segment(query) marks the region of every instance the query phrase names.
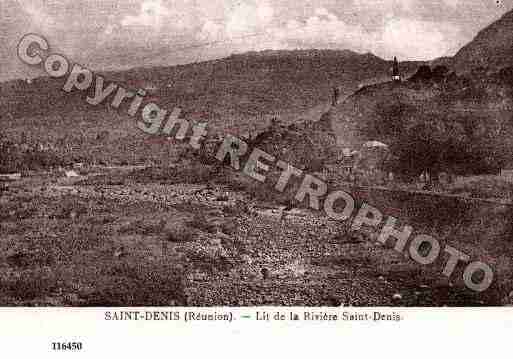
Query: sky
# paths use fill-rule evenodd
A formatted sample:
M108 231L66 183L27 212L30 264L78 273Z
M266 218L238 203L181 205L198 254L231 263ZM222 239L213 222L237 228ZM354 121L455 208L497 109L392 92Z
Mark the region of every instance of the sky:
M16 45L23 35L30 32L42 35L49 40L52 50L95 70L108 70L145 66L181 64L223 57L236 53L269 49L303 49L314 48L347 49L363 53L370 52L387 59L397 56L401 60L428 60L453 54L475 36L477 32L513 8L513 0L200 0L0 0L0 80L21 77L31 77L43 74L21 63L16 56Z

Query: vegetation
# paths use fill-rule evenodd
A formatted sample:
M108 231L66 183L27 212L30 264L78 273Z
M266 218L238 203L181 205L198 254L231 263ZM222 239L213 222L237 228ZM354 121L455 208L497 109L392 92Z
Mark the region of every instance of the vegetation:
M27 144L27 143L22 144L16 143L10 140L5 136L0 133L0 173L18 172L30 170L39 170L54 167L63 166L70 162L61 154L60 154L53 148L46 147L40 143Z
M390 170L413 178L426 171L431 172L435 178L439 172L446 172L463 175L497 174L500 169L508 165L512 152L513 117L511 111L513 104L510 98L513 88L508 82L489 76L475 78L458 76L439 66L433 70L423 65L413 77L401 84L387 83L372 86L362 89L333 111L331 115L334 120L336 133L344 142L355 143L371 140L377 140L388 144L396 160L388 164Z

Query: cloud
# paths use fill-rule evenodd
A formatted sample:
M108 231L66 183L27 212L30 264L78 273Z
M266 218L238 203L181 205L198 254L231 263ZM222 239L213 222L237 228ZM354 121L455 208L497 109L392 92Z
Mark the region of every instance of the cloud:
M388 58L397 55L403 59L430 59L444 55L450 50L452 45L451 41L458 32L457 28L449 24L403 18L389 17L382 26L371 31L366 29L361 24L350 24L324 8L318 8L313 15L302 22L294 20L289 21L285 29L276 29L275 34L283 44L288 44L292 47L297 46L307 48L312 47L347 48L363 52L371 51L380 56Z
M452 8L455 8L462 4L461 0L443 0L444 4Z
M171 15L171 11L162 5L162 0L147 0L142 3L139 10L138 14L134 16L130 15L125 16L121 21L121 26L138 26L149 27L159 29L161 28L162 24L165 19Z
M215 21L207 19L204 23L199 34L198 38L202 40L210 40L214 41L234 39L261 32L270 27L274 17L274 9L265 2L254 3L252 2L241 3L229 10L221 21Z
M275 10L267 5L245 5L234 9L227 17L225 22L221 23L206 20L197 38L203 41L210 41L222 43L230 43L229 47L231 51L274 49L319 48L349 49L361 52L372 52L379 56L387 58L397 56L404 60L431 59L448 54L455 47L454 40L461 34L458 27L445 22L428 21L406 16L384 16L381 25L369 28L360 23L346 21L333 12L324 7L315 8L310 16L303 19L290 19L283 23L273 22ZM378 3L382 6L400 6L404 10L411 9L416 0L399 1L395 0L370 0L370 3ZM244 34L257 36L244 38Z
M426 59L444 55L455 46L454 36L459 33L458 27L419 18L419 12L422 8L423 0L354 0L347 7L348 13L354 13L356 18L350 18L326 0L298 0L294 5L270 0L212 0L200 6L193 0L144 0L140 2L131 0L117 18L112 13L101 28L97 41L100 46L121 48L124 43L126 47L156 49L161 47L188 44L192 46L213 43L216 53L225 53L272 48L346 48L362 52L370 51L384 57L396 55L406 59ZM59 25L53 17L36 7L26 6L35 23L55 28ZM446 6L455 7L460 0L442 0ZM303 17L294 11L303 8ZM314 7L314 3L327 5ZM203 52L208 54L209 48Z
M189 1L185 0L175 1L171 3L166 3L162 0L143 0L140 4L138 11L135 15L126 15L119 21L108 25L105 29L107 35L117 29L127 34L131 42L139 40L147 42L152 40L163 41L171 41L174 36L179 37L185 34L192 34L198 28L198 18L193 8L188 10L187 6Z
M63 29L67 25L57 21L55 17L50 15L44 8L43 6L38 6L33 2L29 2L21 4L23 12L30 18L31 27L35 31L39 31L43 33L52 33L59 29Z
M0 16L0 39L4 44L0 50L4 73L18 63L11 46L26 32L37 32L47 37L55 49L93 68L108 68L173 64L222 57L235 52L268 49L321 48L347 49L363 52L372 52L379 56L389 58L395 55L403 59L429 59L450 53L470 40L481 29L509 9L511 5L490 6L481 0L441 0L436 2L421 0L346 0L342 7L337 0L106 0L99 1L74 0L0 0L3 4Z
M292 20L288 21L285 28L279 28L274 31L275 35L279 38L282 43L303 47L337 47L343 44L350 48L357 50L362 50L372 35L365 31L361 25L351 25L340 19L334 14L323 8L319 8L315 10L314 15L308 18L303 22Z
M406 19L390 19L386 24L381 35L381 42L375 51L384 54L388 53L388 56L395 54L407 59L433 59L443 55L447 55L453 46L452 41L457 36L458 28L450 24Z
M421 0L354 0L353 3L356 9L366 11L370 10L384 14L399 12L413 12L420 7L422 3Z
M265 26L269 24L273 16L273 9L266 5L258 5L242 3L240 6L236 7L232 13L231 13L225 26L226 33L228 37L235 37L252 32L260 30Z

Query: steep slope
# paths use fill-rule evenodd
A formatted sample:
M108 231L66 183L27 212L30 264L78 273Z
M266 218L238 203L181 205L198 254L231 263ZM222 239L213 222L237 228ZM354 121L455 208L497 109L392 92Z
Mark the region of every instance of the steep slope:
M453 65L456 71L461 73L470 71L476 68L482 67L493 71L512 65L513 55L513 11L509 11L500 19L484 29L468 44L461 49L455 56L453 60Z
M365 141L376 140L386 143L397 157L398 170L411 174L416 174L425 169L448 170L459 173L479 173L497 171L511 155L513 132L513 92L510 85L497 79L489 78L469 79L452 74L442 79L399 83L390 82L363 88L328 113L339 144L343 146L358 148Z

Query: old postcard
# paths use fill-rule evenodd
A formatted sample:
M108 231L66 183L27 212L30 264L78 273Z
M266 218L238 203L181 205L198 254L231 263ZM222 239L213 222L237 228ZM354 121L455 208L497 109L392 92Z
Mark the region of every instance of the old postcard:
M476 350L477 340L500 338L513 328L513 262L513 1L465 0L0 0L0 335L14 352L53 356L64 351L94 357L114 353L211 355L218 350L227 356L233 345L221 338L224 332L240 347L232 355L332 355L341 349L327 345L341 339L345 353L376 355L392 341L419 336L451 347L451 354L490 355L484 348ZM447 340L457 332L474 344L463 348ZM294 349L276 349L278 334L290 339ZM393 355L410 356L412 348L402 342Z

